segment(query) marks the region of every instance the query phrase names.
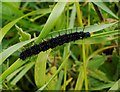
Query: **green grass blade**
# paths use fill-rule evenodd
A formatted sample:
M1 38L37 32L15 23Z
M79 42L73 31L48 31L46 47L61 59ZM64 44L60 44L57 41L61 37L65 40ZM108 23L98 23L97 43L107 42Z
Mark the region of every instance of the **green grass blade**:
M101 55L97 55L95 56L94 56L92 60L89 61L87 67L91 69L98 69L99 67L100 66L105 62L106 58L106 57Z
M90 70L89 68L88 73L89 71L88 75L95 78L95 79L99 79L97 80L105 82L110 82L110 81L106 74L103 72L97 69Z
M25 17L35 13L35 11L33 12L31 12L25 15L24 15L21 17L11 22L6 25L0 30L0 34L2 34L0 37L0 42L1 42L3 38L8 31L20 20Z
M18 74L17 75L11 82L11 84L16 85L16 84L26 73L35 63L36 62L31 62L25 65L23 70Z
M75 19L76 13L76 9L75 4L74 4L71 14L70 21L69 28L73 28L74 26Z
M116 90L120 91L120 85L119 87L120 80L119 78L119 80L115 82L111 88L110 88L108 92L110 92L114 90L115 90L118 91Z
M82 12L81 11L79 2L75 2L77 14L78 22L79 22L79 26L83 26L82 17Z
M54 26L57 20L60 16L64 10L64 8L67 2L58 2L55 6L48 19L44 27L41 32L41 33L38 37L37 41L35 42L39 43L40 42L42 38L46 37L47 35Z
M55 90L60 90L61 89L61 85L64 73L64 71L62 69L59 74L59 78L57 82L56 83Z
M80 69L79 73L75 87L75 90L82 90L83 83L84 79L84 73L83 66L81 66Z
M45 85L38 89L38 91L41 90L43 90L54 78L59 72L63 67L67 61L68 58L70 54L69 53L65 59L64 59L62 64L60 66L56 72L52 77Z
M114 17L114 18L119 19L118 16L117 16L105 5L102 1L100 2L94 2L93 0L94 5L95 4L103 10L105 11Z
M20 48L29 43L35 40L37 38L33 38L33 39L26 41L18 43L12 46L0 53L0 56L2 56L2 60L1 58L2 61L0 61L0 65L12 54Z
M4 81L8 75L9 75L21 66L25 63L27 63L22 61L23 60L17 59L11 66L0 75L0 82Z
M103 24L96 25L92 25L85 27L84 33L85 32L90 32L90 33L99 31L104 29L108 27L110 27L118 23L116 21L115 23ZM64 30L60 30L56 32L52 32L46 37L49 37L50 38L52 34L53 37L58 35L58 33L59 31L61 35L65 34L66 32L66 29L62 29ZM77 30L77 32L83 31L83 27L78 27ZM76 32L76 28L74 28L73 27L72 32ZM69 34L71 31L71 29L69 29L67 30Z
M50 11L48 10L42 9L38 9L40 10L33 11L24 15L19 18L18 18L4 26L1 30L0 28L0 35L1 33L0 39L0 43L4 37L9 30L20 20L25 17L35 14L45 13L46 11L46 13Z
M25 66L21 66L20 68L16 70L12 73L6 78L8 81L12 80L12 78L18 74L24 67Z
M88 83L87 72L87 68L86 59L85 46L84 42L83 41L82 48L83 60L83 65L84 75L85 81L84 79L85 83L85 90L88 90Z
M109 82L111 83L107 83L99 85L98 87L90 88L90 90L100 90L110 88L113 84L113 82ZM115 91L111 90L114 92L117 92ZM112 91L108 91L106 92L110 92Z
M50 52L52 50L48 50L50 51L46 53L47 52L42 52L39 54L35 64L35 82L38 88L39 86L39 88L42 87L45 83L45 81L46 77L45 79L46 69L46 63L48 55Z
M115 31L106 32L102 33L99 33L99 35L94 35L96 36L93 35L92 37L84 39L84 42L86 44L92 44L105 43L103 42L114 40L120 38L119 36L118 38L118 34L117 36L118 32L120 32L119 30L115 30ZM78 44L82 44L83 42L82 40L79 40L74 43ZM115 35L116 35L116 36L115 37ZM111 36L111 37L110 38L110 36ZM100 39L100 40L99 41L99 39Z
M87 63L88 63L90 59L94 57L95 55L103 51L104 50L112 48L117 47L117 45L112 45L114 46L109 46L102 48L101 48L97 50L93 53L87 58Z
M66 90L66 87L67 83L66 85L67 72L67 65L68 67L67 62L64 66L64 77L63 90ZM70 44L67 44L64 48L63 56L63 60L66 58L70 51ZM67 59L67 61L68 61L68 60Z
M95 32L99 31L108 27L110 27L117 23L116 21L115 23L103 24L97 25L93 25L86 27L84 31L87 32Z

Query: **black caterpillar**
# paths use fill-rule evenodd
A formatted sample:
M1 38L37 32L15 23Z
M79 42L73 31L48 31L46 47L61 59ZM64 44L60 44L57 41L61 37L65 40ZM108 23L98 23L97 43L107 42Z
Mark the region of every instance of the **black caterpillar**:
M50 39L41 43L37 45L31 46L33 47L28 48L22 52L21 51L19 58L20 56L20 59L24 60L28 57L32 56L33 55L39 54L39 52L48 50L50 48L55 48L56 46L63 45L65 43L69 43L71 41L75 41L76 40L85 38L90 37L90 33L89 32L85 32L81 31L83 32L77 32L68 34L60 35L58 37Z

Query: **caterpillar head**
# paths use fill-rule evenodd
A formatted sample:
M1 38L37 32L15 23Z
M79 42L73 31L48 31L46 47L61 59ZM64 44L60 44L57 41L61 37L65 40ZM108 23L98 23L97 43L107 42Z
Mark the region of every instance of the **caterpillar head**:
M84 38L90 37L90 33L89 32L85 32L87 33L84 33Z

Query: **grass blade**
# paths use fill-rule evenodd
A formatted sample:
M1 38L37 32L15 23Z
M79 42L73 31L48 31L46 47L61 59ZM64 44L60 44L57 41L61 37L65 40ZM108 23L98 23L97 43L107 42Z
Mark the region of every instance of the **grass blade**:
M29 43L35 40L37 38L33 38L33 39L26 41L18 43L10 47L4 51L0 53L0 56L2 56L2 60L1 58L2 61L0 61L0 65L12 54L20 48Z
M110 88L108 92L110 92L114 90L119 90L120 92L120 85L119 87L120 80L119 78L119 80L115 82L111 88Z
M94 5L95 4L103 10L105 11L114 17L114 18L119 19L107 6L102 2L94 2L93 0Z
M36 62L31 62L25 65L23 70L11 81L11 84L16 85L16 84L26 73L35 63Z
M46 65L47 57L50 52L50 49L49 52L45 53L47 52L42 52L39 54L35 64L35 82L38 88L39 87L40 87L44 85L45 83L45 81L46 77L45 79L46 69Z
M63 67L65 64L70 54L69 53L65 59L64 59L62 64L61 64L59 68L49 81L43 86L37 91L42 90L54 79L54 78L59 72Z
M27 62L23 62L23 61L19 59L17 60L6 70L0 75L0 82L4 81L8 75L9 75L21 66L25 63Z
M39 43L40 42L42 38L46 37L47 35L54 26L57 20L62 13L67 2L58 2L55 6L48 19L42 31L41 32L41 33L38 37L37 41L35 42Z

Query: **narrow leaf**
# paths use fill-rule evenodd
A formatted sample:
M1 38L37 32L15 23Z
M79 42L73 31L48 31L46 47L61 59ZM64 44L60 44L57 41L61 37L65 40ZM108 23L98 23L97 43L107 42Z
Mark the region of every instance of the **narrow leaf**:
M2 52L1 51L0 56L2 56L2 58L0 62L0 65L12 54L20 48L29 43L35 40L37 38L33 38L33 39L26 41L18 43L8 48Z
M106 5L102 2L94 2L93 0L94 5L95 4L103 10L110 14L111 15L115 18L118 19L118 18Z
M46 37L47 35L54 26L57 20L62 13L67 2L58 2L55 6L48 19L42 31L40 32L42 33L38 36L37 43L39 43L40 42L42 38Z

